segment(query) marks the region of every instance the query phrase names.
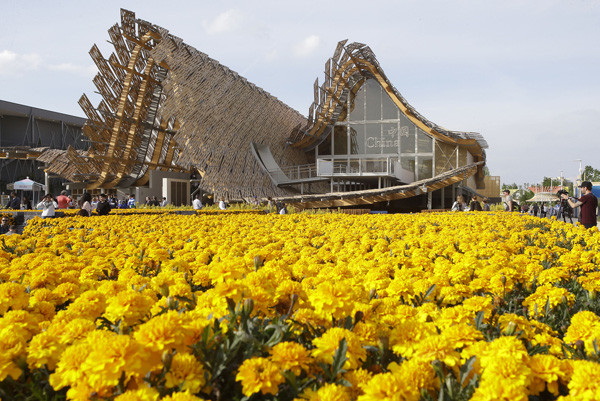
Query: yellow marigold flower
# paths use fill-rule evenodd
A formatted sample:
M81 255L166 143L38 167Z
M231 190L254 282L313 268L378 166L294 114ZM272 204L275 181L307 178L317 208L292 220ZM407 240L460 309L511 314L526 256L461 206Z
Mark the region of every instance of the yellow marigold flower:
M316 326L317 325L324 327L331 327L331 319L327 319L317 314L314 310L306 308L300 308L294 315L294 320L295 320L301 323L309 323Z
M393 362L388 367L399 382L404 384L406 394L407 392L406 398L413 397L419 397L422 390L433 390L437 385L437 379L431 363L416 359L410 359L399 365Z
M87 379L86 381L93 390L99 392L103 389L113 387L117 385L121 377L124 376L126 381L135 376L139 376L143 377L150 369L148 362L148 355L145 354L142 346L136 342L129 336L113 334L114 335L105 336L99 340L92 342L88 339L87 343L90 350L85 361L81 364L81 368Z
M528 365L531 370L532 376L532 380L529 393L532 395L538 395L546 389L557 397L559 394L559 388L558 390L559 379L562 379L564 375L561 369L561 363L559 359L551 355L546 355L538 354L531 357L528 362Z
M351 401L350 393L348 388L343 386L332 383L328 383L319 388L310 399L316 401Z
M80 342L67 348L62 354L55 370L53 374L50 375L49 382L55 390L59 390L64 387L73 386L83 381L84 377L84 373L82 369L82 365L85 361L90 351L89 345L84 342Z
M271 355L271 361L282 371L290 370L292 372L296 375L300 375L303 370L307 372L312 360L310 356L310 352L299 343L291 342L281 342L273 347L270 351Z
M356 299L356 294L354 294L347 282L339 281L334 283L325 281L319 284L313 291L308 294L309 301L317 313L324 317L333 317L337 319L341 319L351 315Z
M203 401L203 399L187 393L174 393L174 394L161 398L161 401Z
M377 374L370 379L363 388L364 393L357 398L357 401L418 401L420 397L418 389L415 395L414 386L410 383L403 382L401 375L396 375L390 372L390 373Z
M34 269L30 272L29 283L30 288L34 289L43 288L54 289L59 282L61 275L60 271L56 268L48 265L43 265Z
M480 383L471 400L475 401L486 400L513 400L528 401L528 393L527 388L530 382L531 374L529 367L524 363L518 360L507 358L502 358L489 364L485 368Z
M35 334L39 333L39 321L36 315L34 315L24 310L12 310L5 313L4 317L0 319L0 330L7 329L11 330L15 336L19 336L29 340Z
M584 341L587 352L593 352L593 341L600 338L600 318L594 313L590 311L581 311L572 316L570 325L565 334L563 341L568 344L573 344L579 340Z
M218 261L213 260L210 265L209 279L214 283L217 283L231 281L235 281L243 278L245 273L249 272L247 268L242 269L238 263L232 262L232 260L222 259L224 260Z
M58 328L56 324L54 327L53 333L59 340L61 344L68 345L85 338L88 334L96 329L96 326L94 322L86 319L77 318L59 327Z
M187 392L196 393L205 385L206 381L204 375L204 369L200 363L192 354L184 353L178 353L173 357L170 369L165 376L167 388L171 388L181 386L180 389Z
M113 297L124 291L129 290L126 284L122 282L110 280L105 280L97 289L97 291L101 292L108 298Z
M26 308L29 303L29 294L26 293L26 287L21 284L9 282L0 284L0 315L5 314L9 309L18 310Z
M122 394L114 398L114 401L157 401L160 395L158 391L151 387L144 387L134 390L129 390Z
M151 308L154 303L153 299L136 291L130 290L120 292L115 296L108 299L107 306L104 315L108 320L114 323L120 320L125 326L132 326L141 323L149 313Z
M50 303L45 301L41 301L36 303L33 307L30 307L30 310L33 315L38 315L40 323L46 321L50 321L56 314L54 305Z
M57 304L58 299L57 295L53 293L50 289L44 288L33 290L30 294L30 300L29 302L32 307L39 302L48 302L55 305Z
M455 350L456 345L443 335L436 335L425 338L416 344L412 358L416 360L428 363L438 360L442 361L446 365L450 367L456 366L460 360L460 354Z
M364 388L373 376L370 372L364 369L360 368L346 372L343 376L351 385L349 389L352 399L356 399L356 398L364 393Z
M415 346L422 340L436 333L435 326L431 323L427 323L414 320L409 320L393 328L390 334L389 341L390 347L395 353L409 359L413 355Z
M523 306L528 307L530 316L540 315L544 315L547 303L549 302L551 309L566 301L570 306L573 302L575 297L567 290L563 288L554 287L550 285L544 285L537 288L534 294L527 297L523 302Z
M160 354L165 350L169 350L176 349L183 352L186 348L185 340L187 336L186 330L182 326L182 318L177 311L170 311L161 315L154 317L138 327L134 334L134 338L141 344L147 348L147 350Z
M26 339L17 333L13 332L10 327L0 329L0 381L3 381L8 375L16 381L22 373L22 371L15 362L17 358L23 355L25 351Z
M443 336L452 344L454 348L458 349L474 343L483 339L483 335L481 332L471 325L463 323L446 328L443 332Z
M68 313L74 316L91 320L93 321L104 313L106 308L106 297L102 292L91 290L82 293L67 309Z
M231 280L224 282L218 282L210 291L217 297L221 297L224 301L227 297L231 299L236 303L240 302L244 294L245 287L242 280Z
M600 365L596 362L582 360L573 361L573 371L571 379L568 384L569 391L569 395L565 397L559 397L560 401L594 401L600 399Z
M78 297L80 293L80 289L78 285L73 283L67 282L63 282L56 287L53 291L57 298L57 303L60 304L73 300Z
M372 323L366 323L362 321L353 327L353 331L358 337L363 344L368 345L376 346L378 344L380 335L381 333L379 325Z
M326 331L321 337L315 338L312 342L315 347L312 351L312 356L316 359L332 365L335 352L339 348L340 340L345 339L347 344L347 351L346 355L347 359L344 365L345 369L355 369L360 365L360 361L366 360L366 351L362 346L357 336L352 332L342 328L334 327Z
M44 331L34 336L31 340L28 346L27 359L27 363L30 368L40 368L44 365L48 366L49 370L54 370L59 359L66 346L60 342L56 332L52 331Z
M243 388L242 392L246 397L259 392L263 394L277 394L279 384L282 384L285 380L281 374L277 366L266 358L252 358L244 361L240 367L236 376L236 381L241 382Z

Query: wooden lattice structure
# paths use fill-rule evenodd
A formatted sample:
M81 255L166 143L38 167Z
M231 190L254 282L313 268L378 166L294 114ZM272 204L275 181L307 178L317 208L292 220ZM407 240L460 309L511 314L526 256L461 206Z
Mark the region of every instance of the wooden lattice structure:
M123 187L145 185L148 181L150 169L162 169L172 171L186 171L176 163L179 151L172 137L179 124L173 119L162 119L159 113L162 91L161 82L168 72L150 57L150 50L162 39L156 27L144 21L138 20L132 12L121 9L121 26L116 24L107 31L115 50L106 60L95 44L89 52L99 71L93 81L102 99L98 107L94 107L86 95L82 96L79 102L88 119L82 130L91 144L85 156L70 147L60 161L51 163L47 171L64 177L72 181L86 183L88 189Z
M314 84L314 101L309 110L308 124L303 129L298 131L288 139L288 143L294 147L309 150L318 145L330 135L333 125L338 119L343 119L348 112L347 107L347 98L352 94L356 94L366 79L375 79L384 89L398 108L418 127L431 136L443 147L444 145L465 147L472 154L475 163L485 161L485 150L487 143L479 133L471 132L451 131L443 128L428 120L415 110L392 84L386 76L372 51L368 46L357 42L349 44L345 40L339 42L332 58L325 63L325 76L323 84L319 85L318 78ZM479 181L483 181L483 167L485 163L479 163L476 172L476 177ZM442 173L450 169L442 169L438 173Z
M91 145L85 156L70 149L46 170L77 182L85 182L88 189L146 185L150 169L200 172L202 189L214 193L216 197L239 198L255 196L279 196L292 194L295 190L278 188L258 166L250 148L251 141L269 146L278 162L287 165L305 164L311 159L302 150L286 147L286 139L300 127L306 125L306 118L265 91L249 82L238 74L185 43L162 28L139 19L131 11L121 10L121 23L108 30L115 52L106 60L95 45L89 53L100 71L93 81L103 99L96 109L85 95L78 101L89 119L83 129Z
M174 138L183 148L177 163L185 167L198 169L202 176L202 187L218 196L241 198L253 196L269 196L288 195L293 192L286 188L278 188L260 168L251 152L250 142L261 143L270 147L277 162L283 165L295 165L308 163L308 156L302 150L286 147L286 139L296 128L306 124L306 118L276 98L201 52L186 44L162 30L162 40L151 52L151 56L161 64L169 67L169 74L163 82L163 91L165 98L162 109L163 115L172 116L184 122Z

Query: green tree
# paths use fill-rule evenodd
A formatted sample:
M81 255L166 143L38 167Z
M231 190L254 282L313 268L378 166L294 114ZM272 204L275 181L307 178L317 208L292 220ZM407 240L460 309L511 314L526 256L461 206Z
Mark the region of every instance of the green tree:
M502 190L509 189L514 189L518 188L518 185L515 183L511 183L513 184L503 184L502 186Z
M600 170L596 169L595 169L591 166L587 165L583 170L582 176L582 180L593 181L600 181Z

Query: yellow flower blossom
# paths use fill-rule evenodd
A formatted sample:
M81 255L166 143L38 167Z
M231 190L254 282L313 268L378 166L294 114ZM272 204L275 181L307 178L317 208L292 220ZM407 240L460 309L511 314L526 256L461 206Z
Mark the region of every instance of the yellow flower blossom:
M276 394L278 391L278 386L285 380L277 366L265 358L252 358L244 361L240 367L236 376L236 381L241 382L243 388L242 393L248 397L255 393L270 394Z

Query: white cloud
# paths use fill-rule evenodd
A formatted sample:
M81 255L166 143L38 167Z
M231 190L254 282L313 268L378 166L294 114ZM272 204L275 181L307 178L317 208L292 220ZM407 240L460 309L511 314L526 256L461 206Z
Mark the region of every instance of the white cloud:
M243 23L245 19L244 14L240 10L234 9L230 9L220 14L213 20L209 22L207 21L203 21L203 25L205 30L209 35L213 35L235 31L239 29Z
M97 68L92 64L86 66L73 64L74 63L63 63L50 65L49 64L48 68L53 71L65 72L66 73L78 75L86 77L92 78L97 71Z
M22 76L23 71L32 70L37 70L41 62L41 57L35 53L27 54L19 54L8 50L0 51L0 75L9 76Z
M307 37L299 43L294 46L294 54L296 57L303 58L308 56L314 52L318 48L321 41L319 37L315 35L312 35Z

